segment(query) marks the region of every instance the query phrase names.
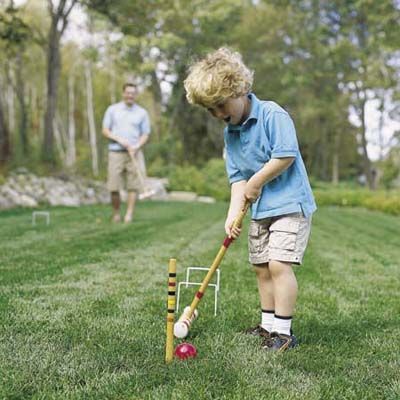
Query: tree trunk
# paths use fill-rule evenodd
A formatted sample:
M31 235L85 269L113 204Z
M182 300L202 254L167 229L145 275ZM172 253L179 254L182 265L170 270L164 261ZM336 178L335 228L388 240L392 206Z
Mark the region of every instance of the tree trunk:
M56 147L61 159L63 165L65 165L66 160L66 156L65 147L63 141L61 129L61 121L58 114L55 116L53 130L55 142Z
M98 176L99 171L98 168L98 160L97 141L95 123L94 113L93 98L93 93L91 73L90 63L86 60L84 68L85 69L86 91L86 96L87 114L89 131L89 135L90 145L92 157L92 169L94 176Z
M339 161L340 145L340 132L336 132L334 135L333 151L332 158L332 177L331 181L333 185L338 185L339 181L340 173L340 165Z
M113 104L117 102L116 89L116 75L115 70L111 65L110 78L110 96L111 104Z
M73 169L75 165L76 161L76 152L75 139L76 131L74 114L75 106L74 83L75 79L73 72L71 72L68 78L68 141L66 163L67 167Z
M11 155L10 142L9 131L5 120L5 116L2 97L0 94L0 166L4 165L9 159ZM1 90L3 88L0 88L0 92Z
M25 158L28 154L29 148L29 143L27 131L28 119L28 110L26 106L26 95L25 84L24 79L22 73L23 63L22 56L21 52L18 52L16 60L16 90L17 98L19 106L19 125L20 145L22 150L22 154Z
M381 93L380 100L379 110L380 114L378 128L378 135L379 157L379 161L383 162L384 158L385 150L386 146L385 145L385 141L383 131L385 120L384 114L385 112L385 93L384 91Z
M43 155L44 160L54 165L53 133L54 123L57 107L57 100L58 84L61 66L60 45L60 40L68 24L68 17L78 0L70 0L69 2L65 0L61 0L57 2L54 0L47 0L48 8L51 19L51 23L48 36L47 69L47 101L44 122L44 132ZM56 7L55 3L58 3Z
M361 143L363 162L363 171L365 175L367 180L368 186L371 190L375 190L375 178L374 178L371 166L371 162L368 155L367 148L366 129L367 131L365 117L366 119L365 112L366 104L367 100L366 93L363 93L363 95L360 106L361 122Z
M14 78L14 74L11 63L7 62L7 95L6 99L7 103L8 127L9 132L15 132L15 108L14 99L15 99L13 83Z
M59 50L60 35L57 29L57 19L53 18L48 39L47 70L47 100L44 124L44 134L43 155L43 159L51 164L55 163L54 155L53 134L55 115L57 104L58 81L60 72L60 48Z
M156 71L152 71L151 75L152 79L151 90L153 95L154 105L154 109L155 113L154 117L153 130L157 139L157 141L160 141L160 129L161 113L161 109L162 95L159 81L155 72Z

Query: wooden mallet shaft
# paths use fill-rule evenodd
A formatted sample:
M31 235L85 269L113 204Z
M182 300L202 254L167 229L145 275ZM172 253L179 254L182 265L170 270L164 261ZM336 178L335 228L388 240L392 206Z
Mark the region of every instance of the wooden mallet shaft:
M184 312L184 318L190 320L193 314L204 294L208 286L210 281L221 262L229 246L233 240L230 236L226 236L221 247L216 256L205 277L202 282L201 286L195 295L192 302L186 312ZM250 205L250 201L246 200L242 208L236 218L233 224L233 227L241 227L244 218Z

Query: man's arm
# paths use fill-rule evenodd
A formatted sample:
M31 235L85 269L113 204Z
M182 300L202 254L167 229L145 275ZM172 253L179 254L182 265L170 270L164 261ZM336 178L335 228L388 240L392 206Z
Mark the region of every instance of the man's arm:
M124 147L128 149L130 145L129 146L129 142L126 139L112 133L111 130L105 127L104 127L102 131L103 135L107 138L112 140L118 143Z
M140 149L148 142L150 134L143 134L140 138L137 146L135 147L137 152Z
M296 157L288 157L286 158L274 158L267 162L262 169L252 176L245 186L244 194L247 199L253 202L260 196L262 188L265 184L269 182L278 176L288 168L294 161Z

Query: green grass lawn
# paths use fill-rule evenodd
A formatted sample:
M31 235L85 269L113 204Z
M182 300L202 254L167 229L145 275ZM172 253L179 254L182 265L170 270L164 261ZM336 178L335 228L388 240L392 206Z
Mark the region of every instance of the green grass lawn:
M31 210L3 211L0 216L0 399L304 399L400 399L400 360L399 353L400 321L400 218L359 209L320 208L315 216L311 240L303 266L297 269L300 290L294 327L301 344L297 349L280 355L270 355L260 350L258 339L245 336L239 331L258 322L260 315L255 278L247 263L247 244L244 236L230 247L221 266L221 289L218 316L213 317L213 292L209 289L199 306L200 317L193 326L188 340L197 346L198 358L187 361L175 361L167 366L164 362L168 258L178 258L178 279L183 281L185 268L191 266L210 266L224 238L223 227L226 204L139 203L136 221L129 226L108 223L109 207L55 208L51 210L52 225L31 227ZM183 290L183 305L189 304L196 288Z

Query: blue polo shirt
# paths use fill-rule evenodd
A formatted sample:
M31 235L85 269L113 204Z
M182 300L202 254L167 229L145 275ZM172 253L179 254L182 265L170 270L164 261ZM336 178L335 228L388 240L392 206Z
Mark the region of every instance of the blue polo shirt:
M298 212L302 212L306 218L316 210L316 206L309 182L306 170L299 149L294 124L288 113L277 104L271 101L261 101L253 94L248 94L251 101L251 110L249 116L241 126L229 125L224 130L227 175L231 184L243 180L247 181L271 159L278 158L295 157L294 161L286 171L263 186L261 195L252 206L252 219L258 219Z
M108 107L103 118L103 128L107 128L114 134L127 139L132 146L136 146L138 143L141 136L144 135L150 134L150 122L148 114L146 110L140 106L136 104L129 106L124 102L119 102ZM109 151L122 151L126 149L115 141L110 140L108 147Z

